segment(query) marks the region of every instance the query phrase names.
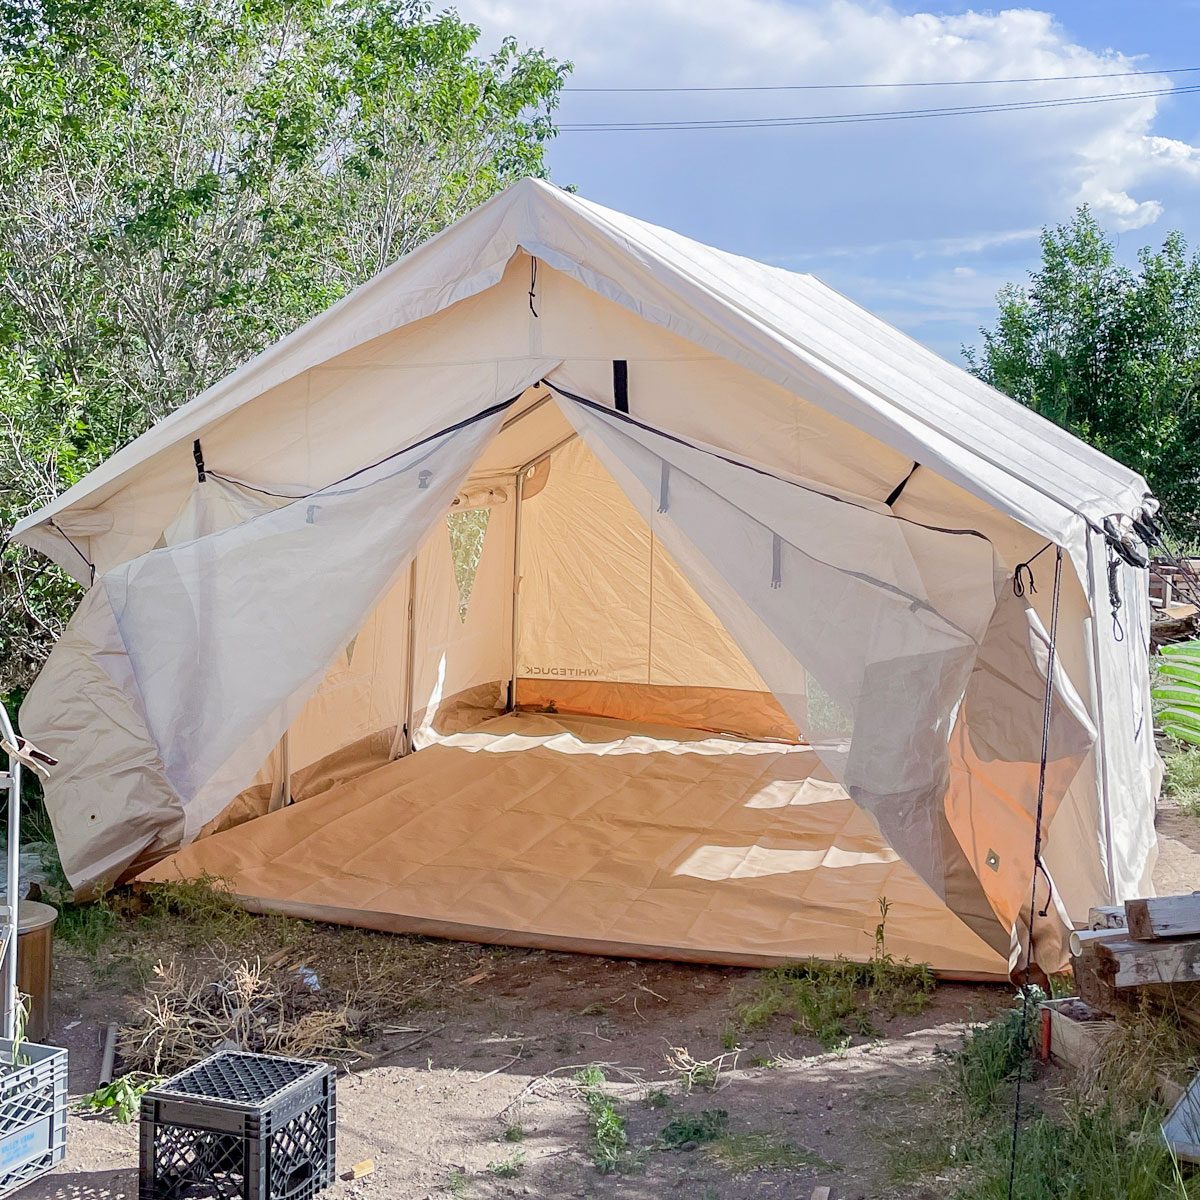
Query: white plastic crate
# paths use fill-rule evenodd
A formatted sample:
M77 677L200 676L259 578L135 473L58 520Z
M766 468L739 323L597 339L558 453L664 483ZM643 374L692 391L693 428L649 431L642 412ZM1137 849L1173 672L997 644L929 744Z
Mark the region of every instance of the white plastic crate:
M12 1042L0 1037L0 1197L7 1196L20 1187L50 1170L65 1155L68 1055L66 1050L27 1042L20 1043L14 1064Z

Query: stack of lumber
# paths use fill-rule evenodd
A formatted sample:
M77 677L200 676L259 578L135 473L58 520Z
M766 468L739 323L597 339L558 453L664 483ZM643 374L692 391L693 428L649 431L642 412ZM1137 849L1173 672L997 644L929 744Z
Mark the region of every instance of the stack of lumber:
M1200 559L1187 559L1180 562L1165 560L1153 560L1150 574L1150 600L1152 612L1152 643L1155 647L1195 637L1197 632L1198 602L1196 580L1200 575Z
M1116 908L1092 909L1090 931L1077 933L1072 939L1072 963L1079 997L1096 1009L1115 1014L1125 1007L1147 1004L1173 1013L1200 1035L1200 893L1126 901L1123 910Z

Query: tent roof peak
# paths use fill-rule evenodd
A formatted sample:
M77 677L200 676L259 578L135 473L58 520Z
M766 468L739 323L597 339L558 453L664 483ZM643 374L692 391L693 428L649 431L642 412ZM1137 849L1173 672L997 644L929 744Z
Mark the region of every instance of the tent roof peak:
M878 319L814 278L706 246L679 233L601 206L541 179L527 178L510 185L149 429L58 498L18 523L12 537L40 549L81 579L80 555L70 541L71 521L88 513L88 521L154 457L204 434L206 429L269 390L375 338L434 315L499 283L513 255L523 251L640 317L753 372L963 486L1041 534L1065 544L1083 520L1095 523L1112 512L1138 512L1149 489L1138 476Z

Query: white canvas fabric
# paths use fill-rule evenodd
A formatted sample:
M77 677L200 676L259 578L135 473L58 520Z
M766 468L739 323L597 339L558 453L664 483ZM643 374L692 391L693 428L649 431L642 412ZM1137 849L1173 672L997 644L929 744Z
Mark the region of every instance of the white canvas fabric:
M118 680L138 721L133 729L112 707L107 692L91 705L91 688L78 698L85 711L67 725L58 711L53 672L36 681L25 704L26 718L78 765L82 725L90 745L111 746L132 733L143 757L153 763L150 797L124 795L113 783L99 796L65 778L56 793L57 804L84 815L93 826L115 823L128 825L135 806L146 826L168 827L186 842L251 782L260 764L290 727L340 651L414 555L430 527L439 522L502 416L497 411L320 491L206 536L157 550L105 574L90 591L72 621L72 638L97 630L85 654ZM90 880L96 863L65 855L68 876ZM319 605L306 602L297 581L328 580Z
M815 280L729 255L531 180L498 196L153 428L13 531L92 588L24 707L26 729L64 762L47 796L71 881L84 887L113 880L197 834L254 779L285 797L287 745L306 769L367 739L400 750L437 740L436 716L463 695L517 702L530 664L586 673L629 720L646 704L706 724L733 702L778 737L810 737L842 785L935 893L992 946L1017 922L1029 861L1037 754L1028 723L1043 679L1054 544L1066 553L1058 629L1057 705L1044 858L1066 919L1146 887L1154 850L1153 805L1158 769L1148 717L1145 577L1122 566L1120 637L1110 622L1104 518L1140 513L1148 495L1144 480L909 340ZM551 545L554 521L537 516L537 491L570 463L576 432L629 500L606 511L630 526L576 545ZM443 517L498 488L506 498L493 514L468 619L460 621ZM448 456L420 499L389 497L382 479L346 498L312 499L368 465L420 448ZM624 555L625 570L604 615L614 635L602 664L587 661L597 622L584 579L611 580L605 549ZM532 567L576 562L580 577L562 587L551 569L521 602L523 556ZM1013 571L1032 559L1040 587L1014 603ZM628 418L617 419L615 359L626 364ZM438 436L519 395L494 421ZM1004 680L1002 662L1019 646L1022 676ZM588 499L582 478L566 487L577 507ZM313 530L306 518L311 503L329 511ZM197 448L210 474L197 484Z

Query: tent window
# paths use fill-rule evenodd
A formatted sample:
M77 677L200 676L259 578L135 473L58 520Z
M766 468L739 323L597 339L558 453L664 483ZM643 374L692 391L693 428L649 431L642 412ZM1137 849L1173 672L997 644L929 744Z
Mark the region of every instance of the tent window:
M449 513L446 518L449 536L456 583L459 595L459 620L465 622L476 576L482 555L490 513L488 507Z

